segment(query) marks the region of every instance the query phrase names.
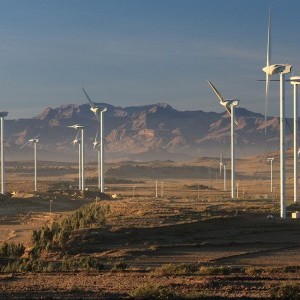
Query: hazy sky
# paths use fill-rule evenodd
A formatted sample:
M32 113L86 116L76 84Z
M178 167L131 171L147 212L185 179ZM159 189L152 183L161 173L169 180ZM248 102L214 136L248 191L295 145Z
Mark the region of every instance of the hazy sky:
M266 60L266 35L270 0L108 0L0 0L0 87L1 103L0 110L6 110L10 112L9 118L33 117L46 107L53 107L71 103L78 104L86 102L80 87L84 86L96 102L105 102L115 105L126 106L165 102L180 110L189 110L222 111L206 80L211 80L220 90L225 97L237 97L241 99L241 106L259 112L264 112L264 83L255 81L264 78L264 74L261 70ZM272 53L272 63L290 63L294 65L294 75L300 74L300 40L298 31L300 20L300 0L273 0ZM270 113L278 114L278 83L271 83L272 95ZM289 96L287 100L287 111L291 112L292 102Z

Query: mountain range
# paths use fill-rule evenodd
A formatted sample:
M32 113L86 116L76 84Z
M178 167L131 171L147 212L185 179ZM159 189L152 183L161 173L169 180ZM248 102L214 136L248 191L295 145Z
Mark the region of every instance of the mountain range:
M119 107L102 103L97 104L108 107L108 111L104 113L104 134L106 158L110 160L133 160L142 161L159 159L164 160L168 159L177 161L190 159L203 156L219 156L222 151L224 156L229 156L230 150L230 118L227 113L205 112L201 110L193 111L179 111L167 104L161 103L143 106ZM47 160L70 161L78 160L77 147L73 148L72 141L76 135L76 131L68 126L77 123L85 125L85 148L87 160L96 160L96 153L92 146L98 127L98 123L88 104L78 105L69 104L54 108L47 108L37 116L32 118L12 120L5 120L5 126L6 156L8 160L32 160L30 147L20 150L20 146L35 135L40 134L40 142L38 146L38 153L39 159ZM263 114L252 112L244 108L236 108L236 116L238 123L236 130L237 156L245 156L278 150L279 128L279 118L270 116L265 124ZM287 140L292 141L291 120L287 118Z

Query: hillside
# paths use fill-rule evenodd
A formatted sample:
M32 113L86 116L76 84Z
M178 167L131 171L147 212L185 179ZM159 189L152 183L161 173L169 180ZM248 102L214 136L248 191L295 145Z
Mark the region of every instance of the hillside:
M179 111L166 104L159 103L154 105L125 107L116 107L112 105L104 104L109 110L105 113L105 128L104 132L106 153L107 159L112 160L127 159L144 161L156 159L186 160L193 157L206 156L219 156L220 152L229 153L230 133L230 119L227 113L205 112L201 110L195 111ZM6 144L9 149L7 153L7 159L11 160L22 159L31 159L31 148L19 150L19 146L37 134L41 133L38 156L42 159L69 161L77 159L77 149L72 146L72 141L76 135L75 131L66 126L79 123L87 126L85 130L86 155L88 160L96 160L96 154L91 147L97 131L98 124L94 116L89 109L88 104L78 105L69 104L55 108L47 108L42 113L35 117L27 119L6 120ZM278 131L279 127L278 118L271 117L265 125L263 115L249 111L240 107L236 112L238 123L236 132L238 145L237 150L237 156L263 153L267 150L276 150L278 143ZM267 126L267 133L265 136L265 126ZM286 126L289 134L290 127Z

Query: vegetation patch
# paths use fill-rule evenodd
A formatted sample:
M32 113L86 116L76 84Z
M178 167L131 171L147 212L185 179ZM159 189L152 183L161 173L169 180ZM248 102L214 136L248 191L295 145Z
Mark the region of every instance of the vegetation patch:
M78 271L96 271L104 269L104 264L97 259L93 257L89 256L75 257L65 257L60 261L48 261L36 258L24 258L18 259L11 261L6 265L1 267L1 272L36 272L55 272Z
M109 206L107 205L102 206L97 203L93 203L82 207L74 213L60 222L55 222L50 226L45 226L39 230L34 230L32 236L32 240L33 248L31 252L31 256L38 256L41 250L52 250L64 247L66 243L69 239L72 233L77 230L86 228L99 227L105 225L106 218L109 211Z
M232 268L224 266L201 266L199 269L198 273L201 275L227 275L231 274L234 270L232 270Z
M171 291L169 288L164 286L160 285L142 284L144 285L139 286L130 293L130 296L134 298L141 299L173 299L177 298Z
M286 299L293 300L300 299L300 286L297 284L293 284L289 285L282 285L275 287L271 289L271 295L270 295L272 299Z
M0 248L0 257L5 258L17 258L21 257L24 253L25 251L25 247L24 245L19 243L18 244L12 243L8 243L6 242L2 244Z
M161 276L170 275L184 275L193 274L197 272L199 268L197 265L187 264L173 264L169 263L171 264L165 264L155 269L154 273L157 275L163 275Z

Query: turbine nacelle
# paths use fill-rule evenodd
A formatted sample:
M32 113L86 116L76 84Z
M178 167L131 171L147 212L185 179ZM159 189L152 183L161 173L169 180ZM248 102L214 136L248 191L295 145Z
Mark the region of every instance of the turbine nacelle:
M73 145L78 144L80 144L81 140L79 139L75 139L72 141Z
M275 65L270 65L265 67L262 69L265 73L269 75L280 74L287 74L291 72L292 66L293 65L285 64L273 64Z
M39 139L33 138L34 139L29 139L29 142L32 143L38 143L39 141Z
M85 128L85 126L79 124L75 124L67 127L72 128L73 128L77 130Z
M93 149L97 148L100 149L101 143L97 141L94 141L93 144Z
M224 106L225 107L237 106L238 105L240 100L238 99L225 99L224 101L220 101L220 104Z
M107 108L106 107L102 107L94 106L95 107L91 107L90 110L96 115L100 112L106 112L107 110Z
M294 85L299 85L300 83L300 76L293 76L291 77L290 78L290 83Z

